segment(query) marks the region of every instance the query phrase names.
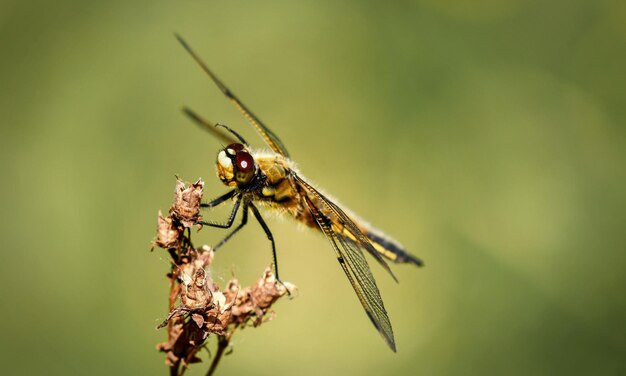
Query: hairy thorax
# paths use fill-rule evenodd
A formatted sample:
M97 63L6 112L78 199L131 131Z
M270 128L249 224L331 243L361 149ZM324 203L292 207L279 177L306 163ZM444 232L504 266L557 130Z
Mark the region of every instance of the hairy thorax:
M305 208L302 195L302 190L294 177L299 174L293 162L283 156L273 153L257 152L254 156L259 168L265 176L265 182L259 190L255 192L255 202L259 202L267 206L277 209L281 212L289 215L309 226L316 227L315 221L311 216L309 211Z

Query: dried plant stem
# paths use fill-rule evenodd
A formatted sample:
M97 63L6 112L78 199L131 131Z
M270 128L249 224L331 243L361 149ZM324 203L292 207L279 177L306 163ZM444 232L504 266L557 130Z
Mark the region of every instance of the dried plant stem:
M230 340L230 335L223 336L219 334L218 338L217 351L213 359L210 367L206 375L208 376L212 376L227 348L228 348Z
M169 311L171 312L175 307L176 302L178 293L178 285L175 278L171 275L167 275L170 282L170 287L168 301ZM169 368L170 372L170 376L178 376L178 371L180 363L180 359L173 364L171 364ZM168 338L172 330L174 324L174 320L170 320L167 324Z

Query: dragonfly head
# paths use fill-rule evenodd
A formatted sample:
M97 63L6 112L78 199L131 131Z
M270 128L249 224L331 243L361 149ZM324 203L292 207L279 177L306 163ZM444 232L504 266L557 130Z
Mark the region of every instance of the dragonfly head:
M229 145L219 152L217 158L217 172L220 179L225 185L233 187L245 185L251 181L255 174L258 167L253 157L245 145L238 143L234 143Z

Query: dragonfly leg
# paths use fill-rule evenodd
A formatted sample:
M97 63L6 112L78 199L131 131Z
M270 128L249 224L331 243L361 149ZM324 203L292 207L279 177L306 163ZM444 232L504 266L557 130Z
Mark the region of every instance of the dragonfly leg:
M237 192L238 191L234 189L208 203L202 203L201 202L200 207L205 208L211 208L216 206L234 197Z
M273 262L274 272L276 277L276 281L285 287L288 295L291 295L291 293L287 287L279 277L277 257L276 253L275 242L272 234L269 228L263 219L260 213L256 207L251 203L249 205L255 217L263 229L271 243L272 248Z
M239 208L242 200L242 196L238 196L238 197L233 207L233 209L226 223L211 222L199 221L195 223L197 224L206 225L208 226L222 228L229 228L231 227L233 223ZM224 197L225 196L223 196L213 201L216 201Z
M248 203L244 202L242 210L243 210L242 219L240 224L235 228L223 239L216 245L213 248L214 253L216 251L227 242L227 241L247 224L248 216Z

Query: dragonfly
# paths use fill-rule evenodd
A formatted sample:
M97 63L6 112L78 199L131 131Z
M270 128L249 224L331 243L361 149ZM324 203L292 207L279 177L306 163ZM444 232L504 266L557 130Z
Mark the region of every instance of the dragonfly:
M406 263L423 267L422 260L406 251L400 243L371 226L351 212L339 206L334 200L310 183L297 169L282 141L221 81L180 35L176 34L178 41L226 97L242 114L263 139L271 151L254 150L240 134L223 124L215 124L203 118L186 106L182 111L194 122L227 144L218 154L216 164L218 177L230 190L221 196L200 206L204 208L212 208L224 203L234 201L233 209L225 223L204 221L199 220L198 224L214 227L232 229L214 248L214 252L221 247L247 224L250 211L264 231L271 244L274 271L278 282L282 283L279 276L275 240L257 206L288 215L309 227L323 233L333 249L341 267L347 277L367 315L392 351L397 352L392 326L378 288L363 251L369 254L397 281L386 260L396 263ZM242 211L241 222L233 227L238 210Z

